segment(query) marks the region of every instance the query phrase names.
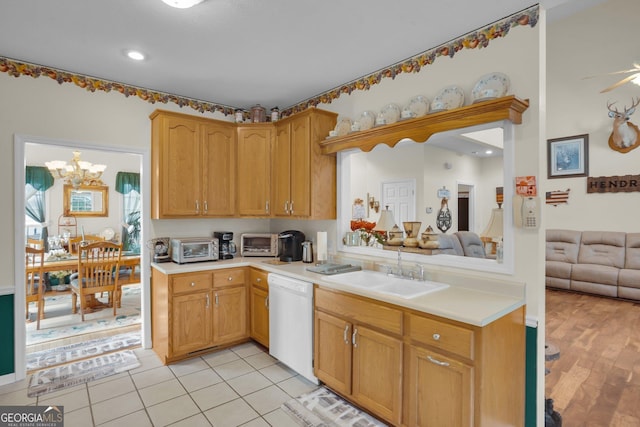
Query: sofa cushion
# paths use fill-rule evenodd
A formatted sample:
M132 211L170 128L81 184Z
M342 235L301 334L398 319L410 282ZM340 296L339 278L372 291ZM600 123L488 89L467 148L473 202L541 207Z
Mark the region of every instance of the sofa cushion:
M571 274L571 279L577 281L594 283L613 286L617 286L618 282L619 269L615 267L598 264L579 264L572 265Z
M635 269L640 270L640 233L627 233L626 240L625 267L625 268L630 269Z
M546 261L555 261L576 264L578 259L578 252L581 239L581 232L572 230L562 230L550 229L546 231Z
M479 236L475 233L467 231L460 231L455 233L454 233L458 238L462 247L465 256L469 257L486 258L486 254L484 249L484 245Z
M464 256L463 250L459 240L455 235L439 234L438 239L439 246L438 247L438 253L445 254Z
M625 259L625 249L626 233L622 232L613 232L583 231L578 257L578 264L592 264L615 267L618 269L624 267ZM599 282L599 280L593 279L592 280L586 279L588 281ZM598 269L592 271L596 273Z
M548 277L560 278L565 279L571 279L571 274L572 264L564 262L554 261L546 261L545 266L545 275Z
M640 269L622 269L619 271L618 282L618 286L623 287L635 288L640 289Z

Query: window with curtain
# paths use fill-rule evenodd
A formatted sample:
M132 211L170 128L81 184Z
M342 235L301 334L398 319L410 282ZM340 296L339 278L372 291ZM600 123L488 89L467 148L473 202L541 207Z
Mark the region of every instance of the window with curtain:
M25 222L26 226L25 233L29 234L30 227L36 228L40 227L40 233L39 237L44 243L46 251L48 249L48 228L46 222L46 213L45 194L46 190L52 186L54 182L54 178L50 172L46 167L34 166L26 166L25 171Z
M140 247L141 215L140 178L140 173L122 172L118 172L116 176L116 191L123 195L122 226L122 236L123 250L134 251L139 251Z

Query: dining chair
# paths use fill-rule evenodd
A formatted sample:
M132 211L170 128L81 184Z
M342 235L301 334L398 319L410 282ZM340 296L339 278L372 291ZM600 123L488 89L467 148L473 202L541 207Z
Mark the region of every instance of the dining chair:
M44 313L44 290L45 286L44 279L44 248L34 248L26 245L25 250L26 259L25 264L26 290L26 318L29 319L29 306L31 302L36 302L37 306L37 329L40 330L40 321Z
M87 296L108 291L114 316L116 315L116 306L114 302L117 298L122 245L105 241L98 241L80 247L80 252L78 256L78 271L70 276L70 286L72 297L72 313L77 313L77 300L80 299L81 318L83 322L87 308Z
M38 249L43 248L44 248L44 244L43 240L34 238L27 238L27 246Z
M122 286L139 286L141 283L140 269L140 265L123 265L120 270L119 277L117 285L116 303L118 308L121 308L122 290Z
M69 239L68 250L71 255L78 255L80 246L82 242L91 243L96 242L105 241L104 236L94 235L87 235L83 236L79 236L73 237Z

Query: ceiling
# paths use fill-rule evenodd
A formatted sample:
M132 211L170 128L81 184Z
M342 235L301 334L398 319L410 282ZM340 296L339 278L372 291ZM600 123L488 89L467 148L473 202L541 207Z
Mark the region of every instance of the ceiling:
M446 1L404 0L397 2L377 0L208 0L190 9L175 9L158 0L22 0L2 2L0 6L0 56L130 85L232 107L247 108L259 103L268 108L275 106L287 107L427 50L535 4L535 0L450 0ZM542 6L565 13L604 0L547 0ZM148 58L141 62L130 60L124 53L129 49L141 50Z

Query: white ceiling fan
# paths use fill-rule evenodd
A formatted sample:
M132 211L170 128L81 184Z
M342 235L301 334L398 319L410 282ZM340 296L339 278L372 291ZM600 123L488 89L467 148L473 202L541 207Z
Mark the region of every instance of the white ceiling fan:
M615 75L633 73L610 86L600 91L600 93L608 92L622 85L632 81L636 84L640 85L640 62L634 62L633 65L634 68L626 70L617 71L596 76L590 76L583 79L588 79L605 75Z

